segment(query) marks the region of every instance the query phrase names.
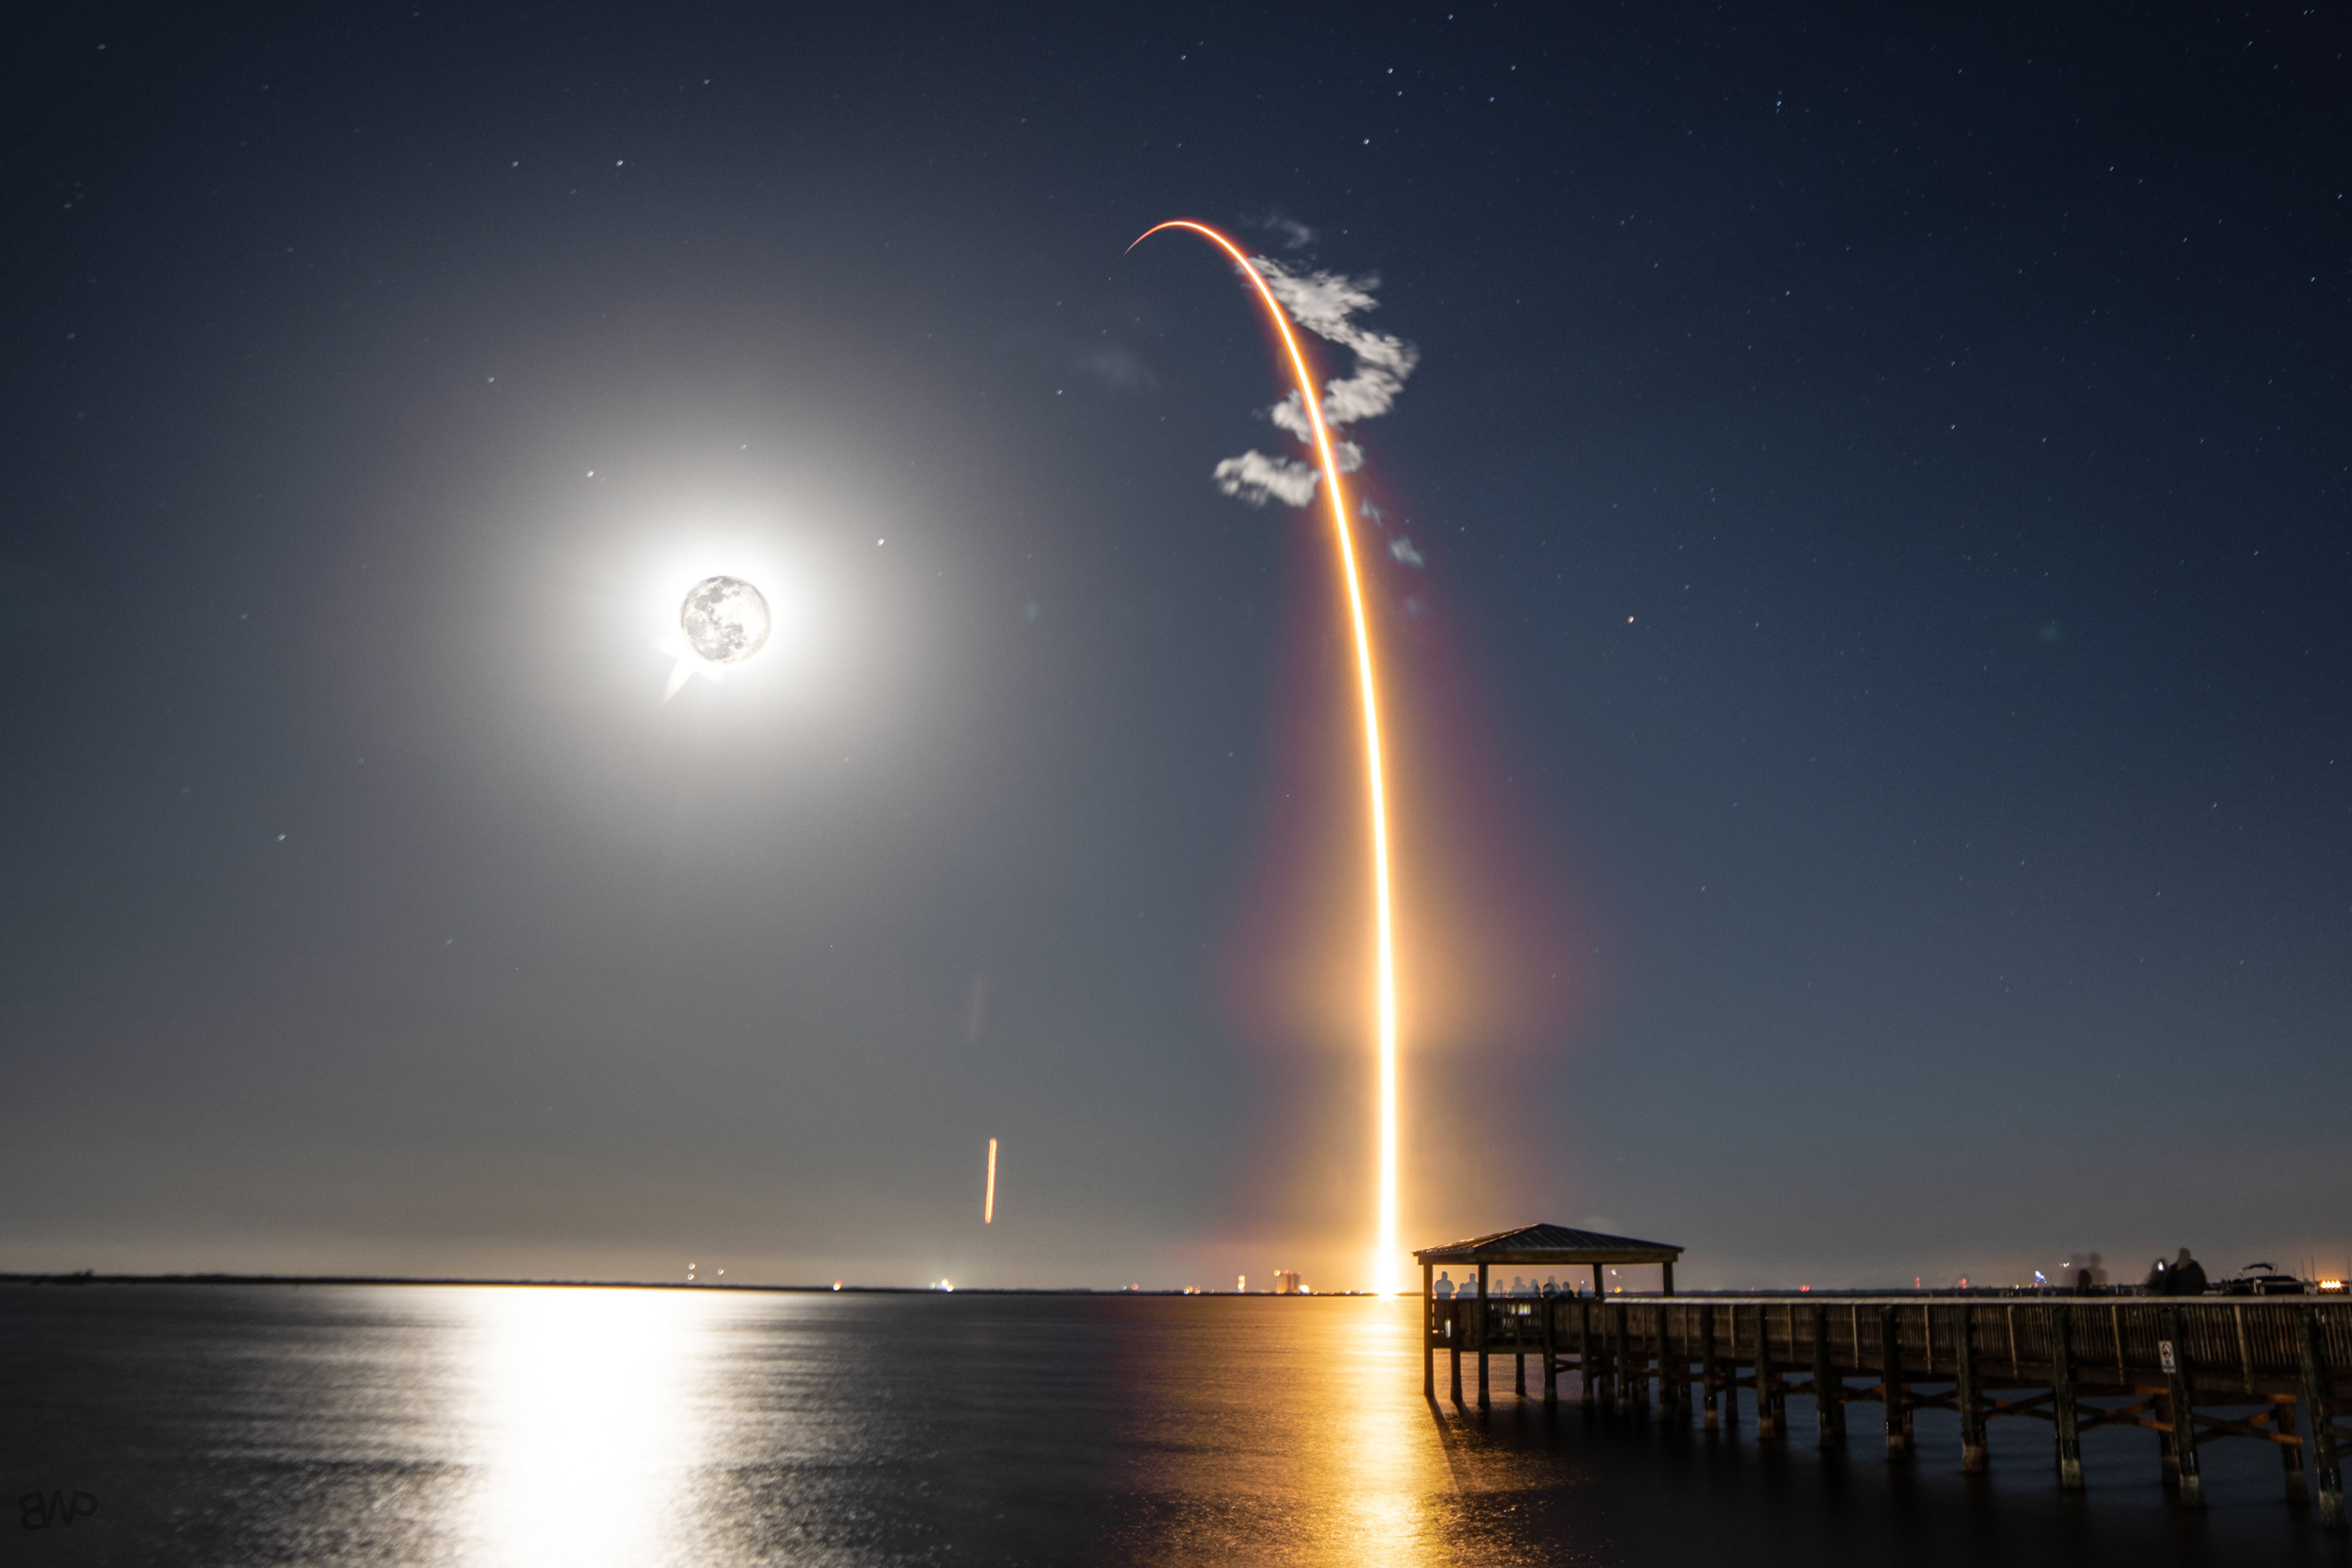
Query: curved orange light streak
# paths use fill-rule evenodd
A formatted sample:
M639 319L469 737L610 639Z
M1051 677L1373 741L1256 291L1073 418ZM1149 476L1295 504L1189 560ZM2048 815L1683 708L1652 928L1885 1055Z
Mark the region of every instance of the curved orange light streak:
M1168 229L1183 229L1200 235L1229 255L1252 285L1285 346L1315 437L1350 610L1365 739L1370 842L1375 900L1376 1047L1378 1068L1378 1227L1372 1259L1373 1289L1381 1295L1394 1294L1398 1288L1398 1029L1390 862L1382 750L1373 657L1359 569L1333 447L1312 376L1288 316L1244 253L1220 231L1193 220L1171 220L1149 228L1134 244Z

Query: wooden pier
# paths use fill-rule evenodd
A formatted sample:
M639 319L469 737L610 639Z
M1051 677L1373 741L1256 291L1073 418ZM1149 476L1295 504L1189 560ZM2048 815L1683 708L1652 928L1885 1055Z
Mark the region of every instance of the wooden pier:
M1965 1471L1988 1468L1987 1424L1998 1418L2034 1418L2053 1425L2056 1477L2062 1489L2082 1489L2081 1434L2105 1426L2128 1426L2154 1433L2163 1481L2187 1508L2203 1507L2199 1449L2219 1439L2257 1440L2279 1448L2287 1498L2303 1501L2315 1489L2321 1525L2341 1530L2346 1521L2339 1455L2351 1437L2352 1301L2320 1297L2179 1298L1999 1294L1589 1296L1514 1297L1489 1293L1484 1261L1476 1283L1451 1300L1424 1294L1424 1394L1437 1399L1436 1356L1446 1355L1451 1401L1464 1405L1462 1359L1475 1359L1476 1409L1487 1409L1490 1362L1511 1356L1517 1395L1527 1399L1530 1370L1545 1409L1557 1409L1561 1377L1573 1372L1582 1404L1606 1413L1687 1420L1696 1410L1709 1431L1738 1420L1741 1391L1751 1396L1759 1437L1785 1441L1790 1396L1811 1402L1815 1441L1828 1450L1847 1446L1849 1405L1880 1405L1888 1459L1909 1460L1916 1412L1948 1409L1958 1416Z

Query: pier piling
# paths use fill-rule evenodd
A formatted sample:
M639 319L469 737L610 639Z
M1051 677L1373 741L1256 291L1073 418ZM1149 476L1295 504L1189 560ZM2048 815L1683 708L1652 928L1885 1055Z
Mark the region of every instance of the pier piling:
M1843 1449L1846 1437L1843 1405L1843 1380L1835 1371L1831 1339L1830 1309L1826 1303L1816 1303L1813 1312L1813 1361L1811 1387L1816 1405L1819 1447L1823 1450Z
M1972 1303L1963 1300L1953 1309L1955 1319L1955 1402L1958 1409L1962 1447L1962 1469L1965 1474L1983 1474L1989 1467L1986 1425L1975 1353Z
M2160 1342L2159 1358L2168 1378L2168 1415L2172 1428L2173 1471L2181 1506L2193 1510L2204 1508L2194 1414L2194 1387L2181 1309L2168 1304L2162 1313L2166 1338Z
M1719 1424L1719 1393L1714 1309L1711 1304L1703 1304L1698 1308L1700 1349L1700 1376L1703 1394L1703 1429L1711 1432L1717 1430Z
M1907 1393L1903 1369L1899 1321L1895 1307L1889 1305L1880 1309L1881 1390L1884 1405L1887 1455L1890 1460L1908 1459L1912 1454L1912 1436Z
M1579 1300L1578 1304L1578 1359L1580 1403L1588 1409L1595 1408L1598 1397L1598 1384L1594 1368L1595 1339L1592 1332L1591 1318L1594 1303L1591 1300Z
M1423 1280L1422 1305L1423 1350L1424 1397L1433 1401L1435 1396L1434 1365L1436 1317L1436 1300L1433 1287L1433 1266L1425 1262L1423 1266Z
M2297 1346L2305 1409L2313 1436L2314 1467L2319 1497L2320 1523L2326 1529L2342 1530L2347 1522L2331 1385L2320 1351L2317 1331L2323 1320L2320 1311L2298 1314Z
M2056 1434L2056 1458L2061 1489L2078 1490L2084 1487L2069 1308L2060 1305L2051 1315L2053 1415Z

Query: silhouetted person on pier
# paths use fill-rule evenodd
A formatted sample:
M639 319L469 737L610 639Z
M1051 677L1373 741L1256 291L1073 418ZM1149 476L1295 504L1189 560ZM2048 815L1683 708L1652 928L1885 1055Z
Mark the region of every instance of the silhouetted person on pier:
M1456 1294L1456 1287L1446 1271L1441 1270L1433 1288L1434 1296L1442 1300L1450 1300Z
M2166 1276L2167 1294L2180 1296L2199 1296L2204 1293L2209 1283L2202 1266L2192 1258L2189 1249L2185 1247L2179 1249L2178 1258Z
M2194 1260L2189 1248L2181 1247L2176 1261L2168 1265L2161 1258L2155 1262L2144 1284L2147 1293L2169 1296L2199 1296L2205 1292L2208 1283L2207 1277L2201 1266Z

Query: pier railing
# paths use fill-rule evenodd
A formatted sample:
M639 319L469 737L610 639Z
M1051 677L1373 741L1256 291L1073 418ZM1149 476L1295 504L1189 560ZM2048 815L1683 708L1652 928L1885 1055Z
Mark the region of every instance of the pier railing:
M1487 1408L1489 1359L1513 1356L1516 1389L1525 1398L1529 1360L1536 1361L1545 1407L1556 1407L1559 1378L1574 1372L1583 1403L1612 1413L1649 1412L1654 1382L1659 1412L1686 1418L1696 1403L1709 1429L1737 1414L1740 1390L1751 1391L1760 1437L1785 1436L1789 1395L1811 1399L1822 1447L1844 1446L1847 1405L1882 1405L1889 1458L1908 1458L1916 1411L1944 1408L1959 1415L1964 1469L1986 1468L1985 1423L2011 1416L2052 1422L2061 1486L2081 1487L2080 1433L2106 1426L2141 1427L2157 1435L2163 1476L2187 1506L2202 1506L2198 1445L2230 1436L2278 1446L2291 1498L2307 1495L2306 1450L2315 1474L2322 1522L2338 1528L2345 1521L2338 1451L2352 1436L2337 1423L2352 1416L2352 1302L2323 1299L1714 1296L1695 1298L1550 1297L1433 1300L1425 1301L1424 1392L1436 1397L1434 1355L1448 1353L1453 1400L1463 1402L1461 1357L1475 1356L1477 1407Z

